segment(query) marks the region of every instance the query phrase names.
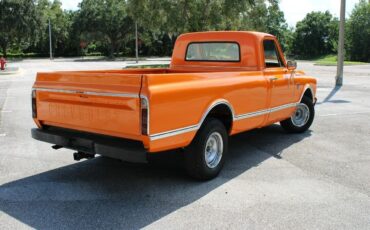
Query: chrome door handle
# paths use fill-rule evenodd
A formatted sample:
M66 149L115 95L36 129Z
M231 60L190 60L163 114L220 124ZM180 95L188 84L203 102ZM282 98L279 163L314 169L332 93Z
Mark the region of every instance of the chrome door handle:
M275 81L279 79L276 77L270 77L270 79L269 77L270 81Z

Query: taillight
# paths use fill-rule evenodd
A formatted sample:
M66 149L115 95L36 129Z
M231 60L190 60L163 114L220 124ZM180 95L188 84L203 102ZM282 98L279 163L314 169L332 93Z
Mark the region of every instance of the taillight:
M36 98L36 90L32 90L32 114L33 118L36 118L37 117L37 113Z
M142 135L149 135L149 103L147 98L145 97L141 97L141 119Z

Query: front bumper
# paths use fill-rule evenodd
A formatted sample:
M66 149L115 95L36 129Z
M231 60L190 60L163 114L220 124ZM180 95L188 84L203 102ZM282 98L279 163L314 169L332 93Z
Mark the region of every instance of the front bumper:
M43 129L35 128L31 130L32 137L37 140L80 152L92 154L97 154L130 162L141 163L147 162L147 152L140 141L136 141L113 137L89 133L54 127L48 127Z

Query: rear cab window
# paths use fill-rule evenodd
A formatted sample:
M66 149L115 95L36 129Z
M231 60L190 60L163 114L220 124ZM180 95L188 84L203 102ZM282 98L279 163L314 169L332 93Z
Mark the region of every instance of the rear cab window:
M272 68L281 67L283 66L282 61L275 43L274 40L264 40L263 43L264 52L265 62L265 67L268 68Z
M240 62L241 60L240 49L240 45L236 42L193 42L188 45L186 53L185 61L216 62Z

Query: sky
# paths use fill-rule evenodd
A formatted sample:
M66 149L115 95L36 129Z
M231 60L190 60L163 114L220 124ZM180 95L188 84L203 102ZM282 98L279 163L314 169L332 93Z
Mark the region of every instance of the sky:
M335 16L339 18L340 14L340 0L281 0L280 5L281 10L283 11L288 24L291 26L295 26L296 23L304 18L307 13L314 11L324 11L328 10ZM360 0L346 0L346 16L348 17L352 11L354 7Z
M280 9L284 12L287 23L291 26L295 26L296 23L304 18L307 13L314 11L324 11L329 10L334 16L339 17L340 5L341 0L280 0ZM64 9L72 10L76 10L78 7L78 5L81 0L61 0ZM347 0L346 7L346 15L348 16L351 12L355 5L360 0Z

